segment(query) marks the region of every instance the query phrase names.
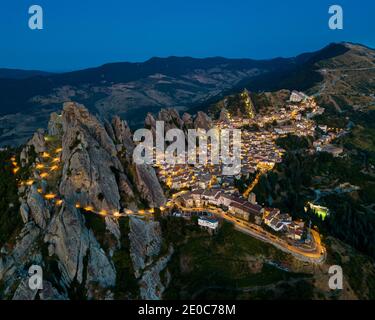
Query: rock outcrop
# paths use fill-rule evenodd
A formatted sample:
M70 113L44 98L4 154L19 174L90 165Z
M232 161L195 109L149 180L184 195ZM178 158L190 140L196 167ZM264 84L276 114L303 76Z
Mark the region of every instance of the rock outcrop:
M116 145L118 151L122 151L124 148L126 154L128 158L129 161L131 157L134 149L134 145L131 131L126 121L122 120L118 117L117 116L113 118L112 123Z
M223 121L225 123L229 123L230 121L229 122L228 111L224 108L222 108L220 112L219 121Z
M62 160L64 164L63 171L63 177L60 186L60 193L74 203L78 203L84 206L90 206L108 212L118 211L120 208L120 197L116 177L116 172L122 172L123 170L120 162L117 157L117 152L113 141L109 136L107 132L99 121L86 110L83 106L72 103L66 103L62 114L64 134L62 138Z
M184 128L185 130L188 129L193 129L194 127L193 117L188 113L185 112L182 117L182 120L184 124Z
M194 126L197 130L198 128L200 129L209 130L212 126L212 121L210 117L206 114L203 112L199 111L194 121Z
M63 132L62 122L62 118L61 115L56 114L58 113L53 112L50 117L50 119L48 125L48 134L52 136L62 136Z
M36 153L41 153L45 151L46 151L46 145L44 137L44 130L37 130L39 131L35 132L32 138L27 144L27 146L33 146Z
M177 110L172 108L166 109L161 109L156 119L154 117L151 113L148 113L145 119L145 128L150 129L155 137L156 127L156 121L160 121L164 122L164 129L165 133L171 129L182 129L187 137L187 130L190 129L199 129L197 128L208 130L212 127L212 120L205 112L199 111L194 118L190 114L185 112L181 119Z
M25 224L18 236L18 240L16 242L12 251L5 254L0 254L0 280L3 284L3 292L0 292L0 297L5 298L13 298L17 299L20 297L28 297L32 298L34 297L32 292L28 292L25 288L26 281L28 272L28 266L41 264L41 258L40 249L38 245L38 239L40 239L41 231L39 227L32 221Z
M132 218L130 221L130 232L129 236L131 247L131 256L135 272L135 276L139 278L141 299L145 299L160 300L166 284L163 284L160 276L161 272L167 272L166 268L174 249L171 247L163 254L161 251L163 240L160 226L158 222L146 222L136 218Z
M158 222L150 222L148 223L140 219L136 218L131 218L129 223L130 227L130 232L129 236L131 247L131 257L132 259L136 277L139 278L142 272L151 262L151 258L159 254L162 242L161 231L160 226Z
M37 188L34 184L30 189L27 198L27 208L25 203L22 211L28 211L38 226L43 229L47 226L47 223L50 217L50 212L48 208L46 206L45 201L41 195L37 190Z
M140 292L142 299L151 300L160 300L164 291L168 285L170 280L170 276L169 272L166 268L169 261L173 253L173 249L171 247L167 254L163 256L159 259L143 273L140 282ZM161 272L165 272L166 276L166 280L164 284L161 277Z
M114 295L113 289L116 285L117 269L112 257L119 248L123 234L115 214L128 208L136 210L139 202L145 200L152 207L158 207L164 204L166 200L153 167L145 165L136 165L132 163L132 154L134 147L131 130L126 122L117 117L110 123L103 124L80 104L69 102L64 104L62 115L52 113L48 128L48 136L42 131L37 131L21 153L23 164L30 172L31 184L25 184L19 189L20 205L20 213L24 226L12 246L5 246L1 249L0 260L0 280L4 287L0 297L16 299L67 299L83 293L87 299L112 299ZM142 297L156 299L160 298L162 284L158 282L158 274L164 269L166 258L159 259L162 238L159 223L132 218L129 237L131 244L129 251L139 283L142 288ZM60 173L53 174L53 178L42 178L36 170L36 161L61 151L61 156L58 160ZM28 285L28 269L30 265L38 265L44 270L47 278L43 280L43 290L31 290ZM56 200L49 200L44 195L53 189L56 194L50 196L61 199L58 204ZM149 272L145 274L145 266L150 266L156 280L151 280ZM170 121L179 121L178 114L171 112ZM129 179L130 171L134 175Z
M169 109L161 109L158 114L158 121L163 121L164 123L165 132L166 132L171 129L177 128L181 129L183 126L183 122L181 119L177 110L172 108L167 108Z
M166 199L155 172L154 168L149 165L143 164L141 165L135 165L136 175L136 184L139 191L143 199L145 199L150 207L159 207L165 205Z
M46 143L44 137L44 130L41 129L36 132L35 132L33 136L30 140L22 150L20 154L20 158L21 164L23 167L27 165L29 165L32 160L31 154L35 154L45 152L46 150Z
M150 129L155 126L156 121L154 117L151 113L147 113L145 120L145 128Z

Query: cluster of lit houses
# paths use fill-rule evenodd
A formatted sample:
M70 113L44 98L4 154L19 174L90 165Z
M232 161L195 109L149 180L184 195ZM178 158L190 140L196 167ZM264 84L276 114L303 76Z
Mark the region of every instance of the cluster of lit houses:
M251 198L251 202L236 194L229 193L225 192L220 189L199 189L192 191L186 192L178 196L176 201L187 210L190 208L198 209L197 208L209 208L213 210L219 209L236 218L260 225L263 223L276 232L284 233L288 237L295 240L301 240L304 230L304 222L294 222L289 214L281 214L279 209L273 208L264 208L256 203L254 194ZM210 216L209 221L198 223L212 229L216 229L218 226L217 220ZM199 217L200 220L208 218L206 217Z
M324 114L325 109L318 106L313 98L308 96L301 92L293 91L287 105L276 110L274 106L271 106L262 112L258 113L253 117L246 118L240 117L233 117L229 116L230 123L222 120L217 123L225 127L234 126L232 127L240 128L244 126L258 126L260 131L269 131L275 133L276 138L281 135L292 134L303 136L313 135L315 130L315 122L311 120L314 116Z
M343 152L343 148L339 146L331 144L332 141L337 138L347 133L347 131L343 129L329 128L326 126L318 126L321 131L325 134L322 134L318 139L313 142L313 145L315 149L315 151L320 152L326 152L331 154L336 157L341 155Z
M241 165L241 173L236 176L222 176L220 165L213 165L209 162L204 165L172 165L164 163L157 165L157 172L159 179L171 189L178 190L193 190L184 193L177 198L185 208L219 208L234 217L260 225L264 224L274 231L285 233L287 237L296 240L300 240L304 232L304 222L293 221L290 215L280 213L280 209L272 208L264 208L260 206L253 200L248 200L238 195L238 191L234 186L234 180L242 176L249 177L249 174L261 170L265 172L272 169L276 163L281 162L284 151L276 145L276 139L291 134L299 136L313 136L317 127L312 118L323 113L325 109L318 106L313 98L308 96L301 92L293 91L286 107L264 113L260 113L249 118L233 117L229 114L223 119L214 121L214 126L220 129L227 128L242 128ZM341 153L341 149L329 143L341 133L335 129L324 126L318 126L325 134L314 143L315 151L326 151L337 155ZM198 223L203 226L213 229L219 227L214 217L200 217ZM253 126L258 129L245 130L246 126Z
M286 107L271 111L264 114L257 114L250 117L233 117L227 113L225 118L213 122L213 126L219 129L232 128L242 128L241 139L241 171L239 175L247 177L258 170L267 167L271 170L275 164L281 162L284 150L276 145L276 139L291 134L299 136L305 136L314 135L316 127L315 123L311 118L315 115L322 114L325 110L319 107L313 98L307 96L301 92L293 91L290 97L290 102ZM193 166L187 165L173 165L166 163L158 163L157 168L157 172L159 179L167 185L170 189L178 190L187 188L196 189L223 186L227 188L233 185L233 177L222 175L222 169L220 165L210 165L210 144L208 144L207 164L197 164ZM327 141L317 142L317 151L327 145ZM255 125L260 129L254 130L246 130L243 126L251 126ZM326 135L332 140L337 135L330 132ZM327 146L327 152L330 152L332 147ZM274 124L270 127L266 125L271 123ZM335 153L340 150L334 150Z

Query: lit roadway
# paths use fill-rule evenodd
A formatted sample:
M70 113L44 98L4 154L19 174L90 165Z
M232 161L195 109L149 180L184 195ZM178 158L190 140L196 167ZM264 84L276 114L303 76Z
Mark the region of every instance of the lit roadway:
M260 178L266 171L267 170L261 169L257 174L253 182L251 183L243 194L243 195L246 199L250 193L257 184L258 183Z
M268 232L259 226L236 218L224 213L221 209L212 207L206 208L201 207L189 208L184 207L179 204L175 203L180 210L185 211L190 211L199 212L204 211L209 212L226 220L233 224L234 224L235 229L241 232L252 236L258 239L269 243L286 252L293 254L295 257L305 261L319 263L324 262L326 255L326 251L323 245L322 245L319 233L314 230L310 229L311 238L311 246L299 245L296 243L282 239Z

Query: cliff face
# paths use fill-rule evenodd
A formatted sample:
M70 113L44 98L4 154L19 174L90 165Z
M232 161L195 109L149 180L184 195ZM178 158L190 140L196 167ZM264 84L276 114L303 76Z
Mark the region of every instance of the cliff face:
M110 123L102 124L81 105L70 102L64 104L62 115L52 114L47 133L38 130L20 154L23 176L19 189L20 211L24 224L22 230L15 240L1 249L0 260L0 297L12 299L67 299L71 298L106 299L114 299L117 286L126 287L118 273L123 272L113 258L122 247L121 240L128 237L131 243L129 251L124 254L129 256L133 265L129 276L135 279L138 284L140 297L154 299L161 298L162 288L157 274L152 282L145 273L145 266L149 264L155 275L163 270L170 254L159 255L162 239L159 223L155 221L142 221L140 217L133 217L129 220L130 230L128 235L120 228L119 219L130 219L125 217L117 218L116 215L129 209L135 211L140 203L153 207L162 206L166 200L153 168L149 166L135 166L131 161L131 155L134 147L131 132L125 121L117 117ZM28 270L31 265L39 265L43 271L43 290L31 290L28 285Z
M140 295L142 299L149 299L156 300L160 299L167 283L163 284L161 280L160 273L165 269L170 258L173 253L173 249L171 246L164 255L161 255L162 243L160 223L154 222L147 223L139 219L131 219L130 221L130 232L129 236L131 248L131 256L133 263L136 276L140 278ZM154 258L160 256L159 260Z

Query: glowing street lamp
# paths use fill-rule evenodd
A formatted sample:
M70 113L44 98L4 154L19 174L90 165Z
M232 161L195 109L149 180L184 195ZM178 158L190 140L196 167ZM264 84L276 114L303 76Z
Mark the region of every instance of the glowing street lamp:
M28 180L27 182L26 180L26 185L29 186L33 185L34 184L34 180Z

